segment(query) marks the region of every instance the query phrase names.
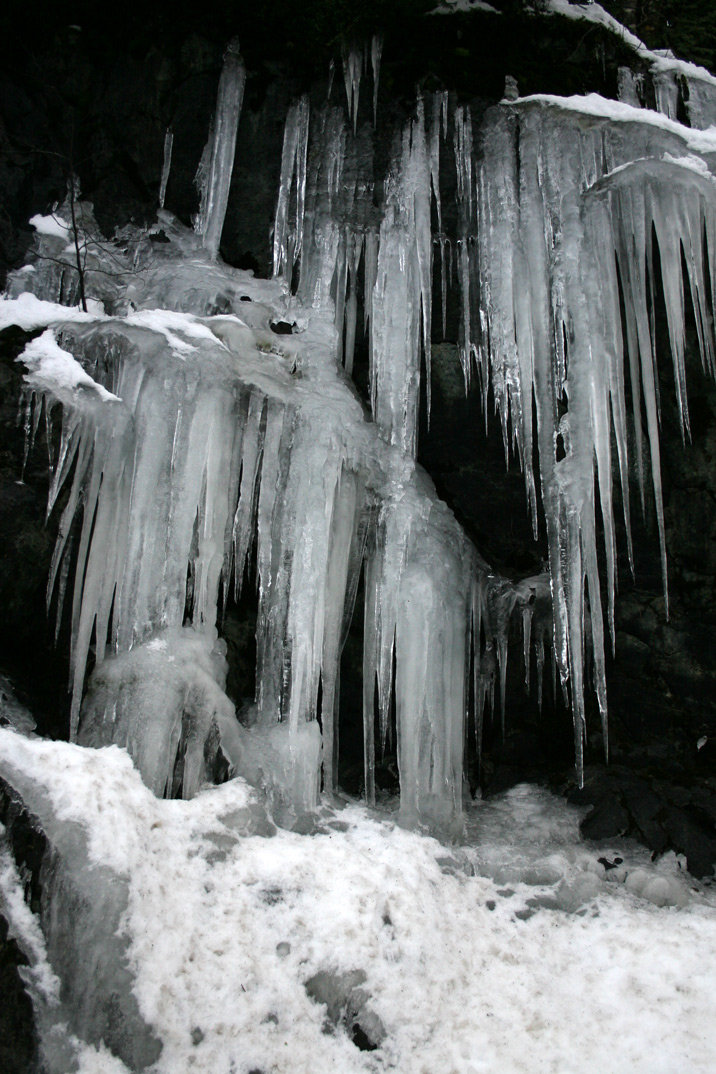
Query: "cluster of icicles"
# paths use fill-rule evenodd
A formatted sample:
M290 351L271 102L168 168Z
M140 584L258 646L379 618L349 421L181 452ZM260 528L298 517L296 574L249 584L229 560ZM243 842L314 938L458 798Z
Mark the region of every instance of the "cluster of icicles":
M370 149L376 117L380 41L372 43L373 115L360 122L360 74L368 66L359 52L347 53L344 65L348 110L330 101L312 112L306 97L291 105L286 122L273 242L275 282L250 281L215 261L228 195L244 77L235 48L228 51L212 131L200 170L201 204L194 237L160 213L169 247L137 244L143 286L131 294L133 306L170 311L161 323L139 312L67 330L57 338L123 401L64 408L60 456L53 462L51 505L66 480L71 484L50 580L63 592L72 558L75 575L72 615L73 735L88 743L126 744L155 792L192 794L207 773L218 740L234 768L272 785L294 813L314 805L319 789L336 786L340 660L363 571L365 792L374 801L375 752L388 735L394 704L403 821L459 828L468 708L480 738L483 709L499 674L503 706L508 633L515 614L522 619L526 675L533 651L540 681L548 642L573 709L578 770L583 762L587 649L606 734L605 635L598 564L597 495L602 519L609 629L614 637L615 545L613 470L618 471L629 536L627 423L636 427L636 472L643 501L650 468L666 575L660 480L657 379L653 324L659 260L683 430L688 433L684 336L686 271L705 368L714 373L711 252L716 250L716 184L708 164L709 137L627 104L587 99L529 98L497 105L474 126L471 110L440 92L417 100L414 112L394 135L391 165L377 193ZM477 375L487 421L490 397L501 421L506 450L519 456L535 530L539 485L549 541L549 577L511 585L489 571L415 463L422 366L429 407L433 293L439 294L444 332L449 288L460 294L459 349L466 388ZM240 590L253 555L258 588L257 693L248 726L240 727L223 690L225 666L215 630L223 593ZM361 305L370 363L371 423L339 368L351 373ZM449 168L457 195L451 233L444 227L440 177ZM278 347L264 345L276 316L305 329ZM98 661L80 712L90 648ZM234 315L209 317L219 293ZM551 590L552 619L533 618ZM43 287L41 271L16 289ZM632 417L628 419L625 365L629 369Z
M459 351L466 387L477 373L487 422L489 392L502 425L506 457L513 446L524 474L529 508L537 535L536 447L548 541L556 660L574 715L576 763L581 778L585 735L585 660L588 653L607 746L604 618L598 565L597 494L602 518L609 628L613 645L616 568L612 454L615 448L630 563L633 567L629 496L628 415L625 364L629 371L636 470L642 508L645 504L645 470L650 469L661 550L667 615L668 589L660 467L658 381L654 325L658 292L663 293L683 436L689 436L685 367L686 283L694 314L703 369L715 375L712 298L716 293L716 175L712 166L716 137L697 132L716 123L716 82L699 69L665 63L651 74L658 115L644 107L645 80L620 69L620 103L597 98L526 97L491 108L474 131L471 110L440 91L417 99L414 114L395 137L392 164L384 183L382 220L369 223L374 177L359 170L366 157L338 110L327 105L309 123L307 98L288 111L274 242L274 271L291 275L300 260L299 296L312 305L328 301L324 286L330 279L346 369L352 368L359 269L363 270L364 317L369 346L373 416L384 436L410 454L415 452L422 360L429 408L433 294L440 292L444 335L448 288L460 290ZM457 228L449 236L443 228L440 174L450 167L457 198ZM676 122L681 103L692 127Z

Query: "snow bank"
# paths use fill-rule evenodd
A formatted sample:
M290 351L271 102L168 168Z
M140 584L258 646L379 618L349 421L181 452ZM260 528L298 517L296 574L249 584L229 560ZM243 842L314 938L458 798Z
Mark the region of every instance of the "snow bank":
M30 778L50 799L57 818L84 826L92 859L129 879L126 925L140 1011L165 1044L154 1074L191 1070L201 1074L247 1074L254 1069L289 1074L355 1074L443 1072L453 1074L662 1074L711 1072L716 1051L711 968L716 951L716 900L682 871L673 855L657 867L628 845L608 849L625 864L606 873L597 858L606 852L578 842L578 811L534 788L518 788L498 800L475 807L468 824L481 846L448 847L395 826L393 820L348 802L342 810L322 809L311 837L288 832L256 834L257 804L240 780L206 790L191 802L156 800L144 786L122 749L96 750L26 738L0 729L0 755L4 776ZM350 1038L351 1025L326 1028L326 1006L309 998L304 984L321 971L334 976L363 971L366 1002L387 1033L379 1049L361 1052ZM116 1074L124 1068L106 1053L83 1047L79 1071ZM684 907L659 908L643 896L649 883L663 891L674 885L683 893Z

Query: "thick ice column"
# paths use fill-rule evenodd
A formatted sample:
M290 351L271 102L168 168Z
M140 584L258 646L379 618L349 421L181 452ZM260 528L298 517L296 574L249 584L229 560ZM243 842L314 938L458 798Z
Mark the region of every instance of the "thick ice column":
M371 369L371 399L375 421L388 441L414 457L417 444L417 425L420 393L421 351L425 355L426 375L429 384L432 286L432 241L430 211L431 171L425 136L423 104L420 100L416 117L408 123L394 151L393 161L385 186L385 209L380 231L375 282L371 298L370 365Z
M357 121L361 78L365 61L363 48L355 44L343 49L343 70L349 117L355 134L357 127Z
M171 128L167 128L165 135L163 158L163 163L161 175L159 197L159 208L164 209L166 193L171 167L174 135Z
M284 273L290 285L293 269L301 254L302 247L306 193L306 176L310 107L307 96L303 96L299 101L292 104L287 115L284 132L279 192L275 217L273 240L273 275ZM292 211L291 202L291 193L295 191L295 206Z
M674 69L656 69L653 75L653 81L656 98L656 106L658 111L670 119L677 120L678 116L679 93L678 74Z
M341 239L340 219L352 202L354 190L351 184L345 181L346 146L348 134L343 113L337 109L327 106L313 119L307 184L298 297L307 305L317 309L332 308L332 288Z
M456 255L460 300L459 351L466 391L469 385L473 361L479 364L476 334L473 327L473 317L477 304L477 284L475 260L475 205L472 119L469 106L460 106L455 109L453 138L457 183L456 197L458 212L458 222Z
M393 695L395 700L402 823L458 831L462 819L462 762L470 646L468 604L474 563L471 550L449 511L427 487L429 483L417 474L408 482L397 482L393 494L382 504L368 554L365 578L364 698L364 734L367 800L374 796L374 754L385 747ZM374 742L374 693L378 696L379 742Z
M238 39L234 39L227 48L218 87L216 108L209 140L204 153L197 178L200 188L200 209L195 222L195 229L202 237L203 245L212 258L217 256L227 207L234 160L237 133L242 104L246 73L239 51Z

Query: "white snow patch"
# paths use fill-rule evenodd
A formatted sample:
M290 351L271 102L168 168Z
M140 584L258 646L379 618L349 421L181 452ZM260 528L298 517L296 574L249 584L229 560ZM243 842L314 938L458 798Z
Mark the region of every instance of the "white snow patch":
M93 389L103 401L120 401L118 397L96 382L70 353L58 346L53 329L49 328L39 337L30 341L16 360L22 362L28 369L25 379L32 387L49 392L61 400L66 392L74 393L81 388Z
M72 225L56 214L48 215L35 214L29 221L30 224L39 234L49 236L67 239L72 230Z
M88 299L88 313L77 307L70 307L40 299L30 292L24 292L15 298L0 297L0 331L10 326L16 326L25 331L31 331L54 324L71 321L80 321L87 322L96 320L104 315L102 304L96 300Z
M677 157L667 152L664 155L663 160L691 170L713 181L716 177L712 173L703 159L694 155L689 155Z
M215 344L217 339L210 328L192 315L160 309L152 309L130 313L125 319L128 324L146 328L162 334L176 356L183 357L197 349L194 343L210 341Z
M686 874L679 880L683 908L660 908L635 893L663 897L680 871L674 858L661 872L635 851L636 866L611 883L596 859L600 852L577 842L578 812L541 791L521 788L473 812L481 845L456 848L399 828L389 819L351 803L340 812L327 811L313 837L282 831L272 838L242 834L240 823L253 794L240 780L206 790L191 802L158 800L143 786L123 750L94 751L0 731L0 751L8 774L19 773L50 797L56 816L86 828L91 857L128 877L130 889L126 921L140 1010L165 1045L152 1074L271 1071L275 1074L358 1074L442 1072L454 1074L570 1074L636 1074L711 1073L716 1047L711 966L716 955L716 906ZM370 1008L385 1026L387 1038L376 1052L359 1052L343 1029L324 1033L325 1008L309 1000L304 984L322 968L340 973L363 970ZM86 1074L123 1074L123 1067L105 1053L86 1049L79 1069ZM460 866L488 858L515 870L510 885ZM571 884L574 914L550 908L549 897ZM518 864L520 854L539 865L541 876Z

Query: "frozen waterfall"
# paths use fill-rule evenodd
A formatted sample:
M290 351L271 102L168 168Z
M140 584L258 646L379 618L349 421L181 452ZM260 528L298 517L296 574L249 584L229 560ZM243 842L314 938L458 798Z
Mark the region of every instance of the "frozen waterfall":
M48 592L56 615L72 620L72 737L82 744L123 744L156 794L188 797L227 767L263 787L278 817L295 818L336 787L340 747L340 661L352 618L363 616L364 791L375 801L375 759L395 726L403 823L460 832L468 725L480 741L483 711L499 687L503 716L509 634L520 630L527 676L533 654L540 681L550 647L573 709L577 766L581 770L587 686L592 678L606 733L605 633L613 635L616 573L615 475L619 486L631 559L629 480L634 470L643 504L651 483L666 579L654 314L657 293L663 293L683 435L689 436L684 340L687 293L693 309L704 368L714 373L713 309L716 220L715 136L703 130L714 102L712 83L694 74L692 129L677 122L660 96L661 114L639 106L636 84L621 77L623 102L542 96L502 102L480 117L443 91L419 97L399 123L391 116L390 151L381 174L373 153L381 41L372 42L373 101L358 94L368 52L348 49L344 58L346 101L296 99L287 112L273 232L273 281L224 266L217 256L229 190L245 73L235 45L226 52L212 129L200 170L201 204L194 234L163 209L150 233L128 227L113 254L125 268L120 281L101 270L106 247L96 244L83 281L94 302L86 315L63 305L75 295L64 222L37 217L36 265L11 278L3 322L47 331L24 352L28 439L44 419L52 445L50 512L66 490ZM431 342L446 325L448 297L459 306L456 331L466 388L476 374L487 421L491 401L499 415L507 453L517 452L536 531L540 497L547 529L550 574L511 583L489 570L416 462L421 398L429 415ZM227 665L220 620L228 595L257 586L256 695L238 717L225 689ZM350 381L358 344L368 353L370 413ZM160 197L165 198L172 145L168 133ZM455 211L444 211L447 189L455 191ZM435 292L443 316L432 317Z

